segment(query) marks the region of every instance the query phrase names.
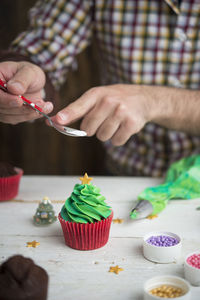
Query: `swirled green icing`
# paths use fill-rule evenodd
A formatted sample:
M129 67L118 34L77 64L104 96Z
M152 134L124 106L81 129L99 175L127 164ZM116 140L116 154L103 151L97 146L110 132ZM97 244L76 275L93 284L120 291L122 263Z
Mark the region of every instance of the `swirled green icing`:
M108 217L111 213L111 209L105 202L105 197L100 194L100 189L95 186L91 184L76 184L71 195L65 202L61 210L61 215L63 219L70 222L83 223L93 223L101 220Z

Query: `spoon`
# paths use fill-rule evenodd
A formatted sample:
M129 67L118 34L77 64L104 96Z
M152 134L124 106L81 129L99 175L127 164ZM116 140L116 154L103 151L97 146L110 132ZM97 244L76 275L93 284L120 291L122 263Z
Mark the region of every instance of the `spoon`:
M84 131L79 130L68 127L61 125L57 124L51 120L51 118L43 112L41 108L32 102L21 95L18 96L23 100L24 104L29 106L47 119L51 126L61 133L69 136L78 137L82 137L87 135L88 134ZM0 87L3 91L8 92L6 83L4 81L0 79Z

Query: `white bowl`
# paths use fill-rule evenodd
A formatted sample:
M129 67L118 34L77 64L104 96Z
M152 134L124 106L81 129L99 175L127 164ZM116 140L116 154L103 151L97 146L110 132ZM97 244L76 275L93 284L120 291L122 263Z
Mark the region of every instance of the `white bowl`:
M192 285L196 286L200 286L200 269L194 267L189 264L188 265L187 259L194 254L200 254L200 251L195 251L197 252L190 253L190 254L186 256L184 263L184 275L187 281L188 280Z
M143 254L145 258L151 261L159 263L169 263L176 262L179 258L181 254L181 246L182 248L181 238L177 235L173 233L169 232L151 232L144 236L143 241ZM161 236L159 235L164 235L169 236L175 238L179 241L177 245L171 246L166 247L164 246L156 246L149 243L146 241L152 236Z
M150 294L149 291L162 285L169 285L177 287L182 289L184 293L184 295L180 296L173 299L182 300L187 300L191 299L191 289L189 283L185 280L177 276L167 275L162 275L164 276L160 276L154 277L146 281L144 285L144 290L143 299L146 300L154 300L165 299L167 298L162 298L155 295Z

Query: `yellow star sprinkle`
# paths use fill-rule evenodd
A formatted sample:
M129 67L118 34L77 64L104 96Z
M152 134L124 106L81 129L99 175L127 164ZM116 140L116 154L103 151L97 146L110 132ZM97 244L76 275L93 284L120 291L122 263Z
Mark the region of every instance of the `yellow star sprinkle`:
M116 274L119 274L120 271L124 271L124 269L123 268L119 268L119 266L117 265L114 267L111 266L109 270L109 272L112 272Z
M35 240L31 242L27 242L27 247L34 247L35 248L40 245L40 243L35 241Z
M113 223L119 223L120 224L124 222L124 219L116 218L118 219L113 219Z
M159 216L156 214L154 215L150 215L146 218L151 220L157 218Z
M80 177L79 179L81 180L82 184L90 184L90 182L93 178L88 177L87 173L85 173L84 177Z

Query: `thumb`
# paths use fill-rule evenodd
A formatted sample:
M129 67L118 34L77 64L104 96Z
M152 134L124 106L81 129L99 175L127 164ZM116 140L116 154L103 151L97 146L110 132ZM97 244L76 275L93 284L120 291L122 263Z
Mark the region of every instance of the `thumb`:
M24 94L26 90L24 85L19 81L14 80L16 79L11 79L7 84L7 88L10 93L17 95L22 95Z
M27 64L21 66L14 75L7 83L7 87L9 92L16 95L21 95L25 94L30 87L33 87L36 80L37 82L39 75L40 74L37 74L31 64ZM39 82L43 82L43 78L40 78L41 81ZM34 79L37 78L37 80Z

